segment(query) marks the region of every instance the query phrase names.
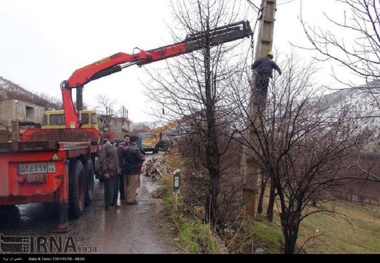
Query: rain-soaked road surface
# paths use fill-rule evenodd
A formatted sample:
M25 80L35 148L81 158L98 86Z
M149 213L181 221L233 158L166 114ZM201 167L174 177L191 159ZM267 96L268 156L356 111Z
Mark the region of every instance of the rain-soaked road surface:
M73 254L77 253L84 254L171 254L176 253L169 245L171 238L166 235L168 228L161 220L156 220L159 216L161 200L152 198L151 192L155 190L158 183L152 182L151 178L141 175L142 182L137 194L138 205L122 205L119 209L112 211L105 211L103 199L103 183L95 182L95 192L93 201L85 210L80 218L69 222L70 229L69 233L56 233L52 232L57 223L57 209L54 205L40 204L19 205L12 210L0 210L0 232L2 239L0 254L7 254L12 251L30 254ZM14 246L19 240L12 240L16 243L11 243L5 237L26 237L23 242L24 252L18 251L21 247Z

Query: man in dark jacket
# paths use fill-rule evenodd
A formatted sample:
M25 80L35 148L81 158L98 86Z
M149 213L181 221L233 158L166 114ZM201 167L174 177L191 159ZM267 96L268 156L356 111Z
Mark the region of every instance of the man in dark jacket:
M124 169L124 182L126 197L126 204L131 205L137 205L138 203L136 200L136 191L139 183L140 169L140 165L144 162L144 158L140 150L137 146L137 142L138 138L136 135L130 135L130 145L123 149Z
M120 170L120 179L119 186L120 196L120 200L123 201L125 200L124 177L124 162L123 149L127 147L129 144L130 136L129 134L125 134L124 137L124 141L120 143L119 142L117 153L118 153Z
M278 65L272 60L273 58L273 53L269 52L265 58L262 58L255 61L252 65L252 70L256 70L257 74L256 79L256 88L259 90L266 96L268 88L269 83L269 79L272 78L272 73L273 69L277 70L280 76L282 72Z
M145 157L146 153L144 149L143 148L142 143L142 139L138 136L137 135L138 140L137 138L137 146L139 149L141 153L143 158L143 162L140 164L139 171L138 187L140 187L141 182L140 180L140 176L142 172L143 168L143 163L145 161Z
M112 210L119 207L117 203L118 196L119 180L119 167L118 160L117 149L115 145L115 141L116 137L114 132L110 132L106 135L108 140L103 146L99 156L101 172L104 178L104 194L105 210Z

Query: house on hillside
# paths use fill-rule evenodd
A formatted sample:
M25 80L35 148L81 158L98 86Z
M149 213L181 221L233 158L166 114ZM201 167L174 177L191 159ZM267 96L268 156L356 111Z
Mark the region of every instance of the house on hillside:
M11 121L14 120L33 122L38 123L42 123L42 117L46 109L45 107L39 106L32 103L13 99L9 99L1 100L0 98L0 122L5 126L11 126Z
M47 107L50 107L54 104L45 100L15 84L1 77L0 78L0 130L10 129L12 119L25 122L42 123L43 115L47 109Z
M32 103L18 100L14 99L1 99L0 95L0 141L9 141L11 134L11 121L16 120L25 122L38 123L42 123L42 117L45 111L45 107L39 106ZM20 127L20 132L22 133L26 127Z

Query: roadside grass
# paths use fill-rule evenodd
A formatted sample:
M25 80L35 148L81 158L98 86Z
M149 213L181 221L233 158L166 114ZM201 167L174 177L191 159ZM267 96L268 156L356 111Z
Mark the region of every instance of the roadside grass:
M241 226L233 229L231 228L224 230L224 236L225 244L228 249L229 253L234 254L281 254L283 250L283 236L280 228L274 223L266 220L259 216L254 222L241 221Z
M220 254L224 252L220 248L217 237L213 233L209 224L204 224L197 218L183 212L182 210L178 211L175 210L176 202L183 203L180 199L176 201L171 187L163 187L167 190L160 192L164 194L162 197L164 208L163 212L170 218L170 221L174 226L176 238L171 245L181 251L185 251L189 254Z
M192 254L220 254L221 252L217 241L210 228L210 225L206 224L203 224L197 220L182 215L175 217L175 221L178 228L178 245L183 248L185 248Z
M320 213L311 215L301 222L299 238L297 242L298 246L304 246L304 253L321 254L380 254L380 206L375 206L369 205L363 206L359 204L350 203L341 201L332 203L325 204L325 207L336 212L333 214Z
M297 242L298 251L295 253L306 254L380 254L380 206L363 206L356 204L352 204L345 202L337 202L327 205L331 208L333 207L337 214L316 213L306 218L301 222L299 236ZM220 254L222 251L218 242L210 228L210 224L202 224L198 218L192 216L188 213L183 213L183 205L181 205L181 198L178 199L180 209L174 212L175 203L175 199L170 187L163 200L166 212L175 226L177 239L172 245L179 248L184 249L190 253L199 254ZM284 239L279 222L279 215L275 213L273 222L268 222L261 216L249 226L247 233L235 233L233 237L224 241L229 253L238 254L260 253L269 254L283 254Z
M252 223L250 230L253 236L253 241L257 247L263 249L261 253L270 254L281 254L283 247L283 235L280 228L273 223L266 220L257 221ZM259 253L260 251L256 249L255 253ZM258 243L259 244L264 247L258 247Z
M221 254L225 252L221 249L220 240L213 233L209 224L203 224L200 219L184 212L186 209L183 205L184 203L181 197L180 193L175 194L173 191L173 174L169 174L160 178L160 183L161 187L157 189L158 194L163 201L163 211L169 218L175 230L175 234L177 238L170 244L175 248L181 251L185 251L190 254Z

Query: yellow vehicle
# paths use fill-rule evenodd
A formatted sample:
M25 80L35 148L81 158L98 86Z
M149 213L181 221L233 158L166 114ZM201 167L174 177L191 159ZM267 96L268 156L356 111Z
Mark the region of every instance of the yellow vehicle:
M147 132L138 133L138 135L141 140L144 151L151 151L156 154L161 147L159 146L161 141L163 140L163 132L172 128L180 124L182 122L177 120L167 124L151 130Z
M43 116L42 128L62 129L66 128L65 124L64 111L62 110L53 110L49 111L46 111L44 115ZM82 128L95 128L99 130L99 118L96 112L92 110L82 110L80 116L81 129Z
M158 142L159 142L160 138L156 134L149 131L149 132L138 133L138 136L141 141L144 151L153 151L154 154L155 152L155 147Z

